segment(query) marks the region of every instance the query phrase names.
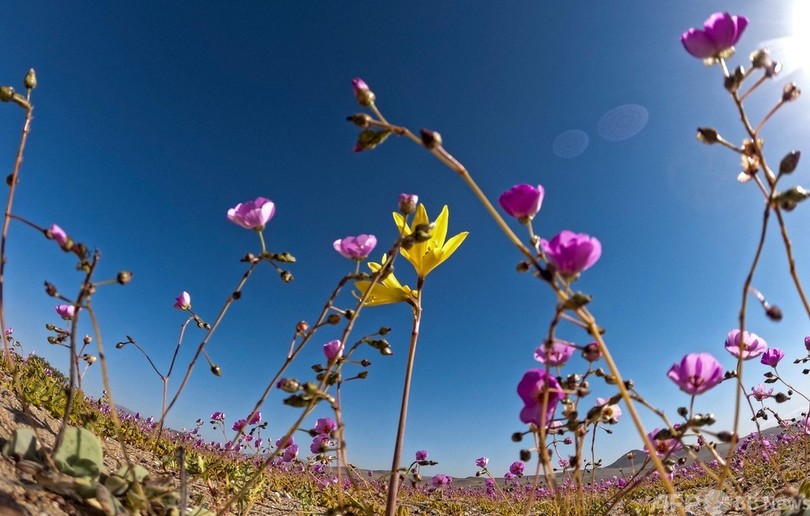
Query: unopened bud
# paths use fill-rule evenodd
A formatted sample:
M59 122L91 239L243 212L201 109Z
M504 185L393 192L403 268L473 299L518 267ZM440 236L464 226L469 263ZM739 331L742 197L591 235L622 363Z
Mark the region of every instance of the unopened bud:
M88 335L87 335L83 338L83 342L85 345L89 345L92 341L92 337Z
M296 332L298 333L302 333L306 332L309 328L309 324L307 322L302 320L297 323L296 328Z
M427 149L431 150L441 146L442 144L442 140L441 136L438 132L426 129L421 129L420 134L422 143Z
M774 305L770 305L765 308L767 318L777 322L783 318L783 314L781 310L778 306Z
M277 383L277 387L282 390L289 393L294 393L301 387L298 381L294 379L283 378Z
M382 336L384 336L391 332L391 328L387 327L382 327L378 330L378 334Z
M326 321L328 324L335 325L339 324L341 320L341 318L338 314L332 313L327 317Z
M517 272L522 273L528 272L530 269L530 265L529 263L525 261L520 261L516 267Z
M33 68L28 71L28 72L24 78L24 84L26 88L30 90L34 89L37 85L37 81L36 74Z
M768 78L774 78L780 73L782 68L782 64L776 61L772 61L765 69L765 76Z
M133 274L131 272L127 271L122 271L117 274L116 280L119 284L123 285L127 285L132 279Z
M756 50L750 54L750 59L752 67L756 69L763 68L767 66L771 63L770 55L768 49L764 48Z
M416 208L418 201L418 196L414 194L401 193L399 197L399 203L398 208L401 214L407 215L414 212Z
M435 223L428 224L418 224L414 229L413 235L415 242L419 243L424 242L428 240L432 237L432 232L435 227Z
M373 104L376 98L374 93L370 89L363 79L359 78L354 78L352 81L352 86L354 94L358 102L362 106L369 106Z
M520 460L524 462L528 462L531 458L531 454L530 450L526 449L522 449L521 451L520 449L519 456Z
M357 374L357 378L360 379L364 379L368 377L368 371L362 371Z
M796 168L800 160L801 152L797 150L794 150L787 154L780 162L779 169L779 173L784 174L788 174L793 172Z
M119 342L115 344L116 349L122 349L125 345L125 343L123 342Z
M293 276L290 272L285 270L280 272L280 276L281 280L285 283L289 283L293 281Z
M222 370L220 366L216 365L212 365L210 369L213 374L218 377L222 377Z
M385 356L391 356L393 355L393 351L390 346L385 346L381 348L380 349L380 353Z
M9 86L0 86L0 101L5 102L9 102L14 98L15 92L13 88Z
M519 432L516 432L511 435L511 440L514 442L521 442L523 438L523 433Z
M59 294L57 288L52 284L47 281L44 282L46 294L52 297L57 297Z
M739 66L728 76L724 80L724 87L731 93L735 93L739 88L745 76L745 71L743 67Z
M706 144L713 144L719 142L719 135L718 131L712 128L698 128L697 132L697 136L698 140Z
M798 87L795 82L791 82L784 87L782 97L782 102L788 102L795 101L801 95L801 91Z
M350 309L346 309L344 313L344 317L349 321L353 319L355 315L355 311Z
M784 393L780 392L773 396L774 400L778 403L784 403L784 402L789 400L790 398Z
M593 362L600 359L602 355L601 351L597 342L593 342L586 345L582 353L582 357L589 362Z
M370 125L372 118L371 116L365 113L358 113L347 117L347 120L352 122L357 126L363 129L367 129Z

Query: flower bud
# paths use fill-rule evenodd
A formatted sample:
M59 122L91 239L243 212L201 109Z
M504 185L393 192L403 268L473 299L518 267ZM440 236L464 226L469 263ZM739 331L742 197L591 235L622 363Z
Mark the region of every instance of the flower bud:
M745 77L745 71L743 67L739 66L728 76L724 80L724 87L731 93L735 93L739 88L742 82Z
M521 449L519 453L519 456L520 460L524 462L528 462L531 458L531 454L530 450L526 449Z
M83 339L84 346L85 345L89 345L92 341L92 339L90 335L86 335Z
M779 174L788 174L793 172L796 168L800 160L801 152L797 150L789 152L780 162L779 169Z
M121 349L125 346L125 342L119 342L115 344L116 349Z
M283 378L277 382L277 388L289 393L294 393L301 387L298 381L294 379L288 378Z
M37 85L37 81L36 74L33 68L28 71L28 72L24 78L24 84L26 88L30 90L34 89Z
M428 240L432 237L432 232L435 227L435 222L431 222L430 224L418 224L414 229L413 235L415 242L419 243L424 242Z
M347 120L350 121L360 128L365 129L369 128L372 120L371 116L365 113L358 113L347 117Z
M0 86L0 101L7 102L11 101L14 97L15 92L13 88L9 86Z
M222 377L222 370L220 366L216 365L212 365L210 369L213 374L218 377Z
M124 285L128 284L131 281L132 277L132 273L128 271L122 271L117 274L116 280L119 284Z
M797 86L795 82L791 82L784 87L782 97L782 102L788 102L795 101L801 95L801 90Z
M338 314L332 313L327 317L326 321L328 324L335 325L339 324L341 320L341 318Z
M783 314L781 310L778 306L774 305L768 305L765 310L766 312L766 316L770 319L777 322L783 318Z
M296 328L296 332L298 333L302 333L306 332L309 328L309 324L307 322L302 320L297 323Z
M753 68L757 69L766 67L770 65L771 61L769 51L765 48L761 48L751 53L750 58L751 64Z
M772 61L765 69L765 76L768 78L773 78L777 76L781 71L782 67L781 63L776 61Z
M431 150L441 146L442 144L442 140L441 136L438 132L426 129L421 129L420 134L422 143L427 149Z
M399 210L403 215L407 215L414 212L416 208L418 201L418 196L414 194L401 193L399 197Z
M586 345L582 353L582 357L589 362L593 362L600 359L602 355L601 351L597 342L593 342Z
M46 294L52 297L57 297L59 294L57 288L52 284L47 281L44 282Z
M361 106L372 106L375 100L375 94L370 89L363 79L359 78L354 78L352 81L353 92L358 102Z
M281 280L285 283L289 283L293 281L294 278L291 272L285 270L280 272L280 276Z
M719 136L718 131L712 128L698 128L697 136L698 140L706 144L713 144L719 142Z
M511 435L511 440L514 442L521 442L523 438L523 433L519 432L516 432Z

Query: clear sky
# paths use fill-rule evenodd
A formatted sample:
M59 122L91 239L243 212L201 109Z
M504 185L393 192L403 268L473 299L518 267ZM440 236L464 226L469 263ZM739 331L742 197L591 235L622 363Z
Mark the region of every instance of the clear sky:
M393 123L436 129L492 199L516 183L543 184L547 195L534 229L547 239L565 228L601 239L604 256L577 284L595 297L591 307L623 373L654 404L673 414L689 400L665 375L670 365L689 352L710 352L730 369L735 363L722 347L727 332L736 327L742 286L759 233L762 199L753 184L738 185L739 158L724 149L702 145L694 138L697 126L715 126L732 142L744 136L717 68L706 68L682 49L678 36L716 11L728 10L751 18L732 64L745 64L749 52L768 39L773 50L795 51L810 19L801 2L716 1L618 2L239 2L82 3L18 2L3 6L1 82L19 87L28 67L37 69L36 110L14 212L44 226L57 223L75 239L102 250L99 280L126 268L136 275L130 286L101 288L94 298L107 347L116 402L145 414L159 414L161 383L135 349L115 350L113 344L131 334L165 371L185 315L171 306L182 289L191 293L194 310L211 321L242 275L241 256L259 250L257 236L227 221L225 212L238 203L265 195L278 207L265 233L270 250L293 252L295 281L284 286L270 267L259 268L207 348L224 373L220 379L198 366L169 423L178 429L222 410L230 422L246 415L281 363L297 320L314 320L334 285L353 265L331 249L334 239L361 233L377 234L382 252L397 237L391 216L400 192L417 193L433 217L445 203L450 206L450 233L471 232L456 254L428 278L405 450L426 449L439 464L430 473L472 475L476 456L489 456L492 471L501 475L519 453L509 434L522 429L516 386L548 328L555 300L544 284L514 271L519 257L460 180L426 152L404 139L392 138L374 152L353 153L356 130L344 117L359 110L349 86L352 77L363 77L377 94L378 105ZM391 325L392 358L366 353L373 362L368 380L346 384L343 398L350 460L361 467L385 469L390 466L411 315L405 305L367 309L355 335ZM58 321L41 284L46 278L67 294L77 291L80 279L72 259L24 225L12 224L7 271L7 320L26 347L67 368L66 350L47 345L44 323ZM783 368L799 389L809 384L789 361L805 355L802 340L810 329L788 276L785 255L774 226L754 284L786 313L781 324L770 323L752 300L748 328L788 353ZM779 112L764 134L771 163L808 141L806 98ZM805 205L785 215L796 247L799 275L810 279L810 248ZM792 61L793 74L766 85L748 103L756 120L778 99L785 81L807 82L807 62ZM22 110L2 105L0 158L10 172L22 122ZM627 417L597 444L606 464L640 443ZM734 389L730 382L699 398L695 408L718 415L717 429L727 429ZM296 414L275 391L263 409L270 437L279 437ZM321 344L338 336L323 330L292 372L302 380L310 378L309 366L321 360ZM171 386L175 388L202 333L188 332ZM582 345L590 339L569 325L559 335ZM102 392L96 365L87 378L90 394ZM808 184L804 162L786 184ZM749 362L748 387L766 368ZM403 261L397 275L412 286L415 281ZM594 396L614 394L605 386L594 384ZM648 428L660 424L651 413L643 413ZM584 363L575 359L565 371L580 372ZM789 413L801 410L798 403L781 408Z

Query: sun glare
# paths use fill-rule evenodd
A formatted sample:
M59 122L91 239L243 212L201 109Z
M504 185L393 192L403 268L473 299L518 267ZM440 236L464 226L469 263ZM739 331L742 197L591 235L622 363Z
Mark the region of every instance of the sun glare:
M761 42L760 47L769 48L771 56L782 64L781 76L787 76L801 69L810 72L810 2L801 0L794 2L790 17L791 28L790 35Z

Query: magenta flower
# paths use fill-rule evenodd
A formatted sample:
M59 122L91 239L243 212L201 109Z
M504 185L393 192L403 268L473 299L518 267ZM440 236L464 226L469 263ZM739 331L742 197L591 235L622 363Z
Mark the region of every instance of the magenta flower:
M414 194L401 193L399 197L399 201L398 206L400 213L407 215L415 211L418 203L418 196Z
M810 435L810 415L799 421L799 425L800 429L804 431L805 434Z
M234 223L248 229L263 230L265 225L275 214L275 204L271 201L263 197L259 197L254 201L248 201L244 203L237 204L234 208L229 209L227 213L227 218Z
M704 24L704 30L692 28L682 34L680 39L687 52L696 57L703 59L723 57L729 57L733 51L733 47L739 40L748 23L748 19L743 16L733 16L726 12L722 13L717 12L711 15Z
M333 340L323 345L323 352L328 362L332 363L333 362L342 357L343 351L343 343L339 340Z
M586 234L579 234L564 230L549 241L540 239L540 247L557 271L564 276L574 276L589 268L600 258L602 250L600 241Z
M762 354L768 347L766 341L754 333L744 332L742 345L740 345L740 333L739 329L734 329L728 333L725 343L725 347L727 351L736 357L742 356L743 360L748 360L756 357Z
M781 359L784 357L785 353L778 348L772 348L774 347L768 349L762 354L761 361L762 364L775 368Z
M239 432L241 432L246 426L248 424L246 419L238 419L232 426L232 430Z
M524 462L516 461L510 465L509 472L513 475L518 476L522 476L524 472L525 468Z
M560 340L556 340L551 345L549 350L547 345L543 343L534 351L534 359L542 364L547 364L554 367L564 365L571 357L575 350L575 346L568 342Z
M175 297L175 303L173 307L180 310L189 310L191 307L191 301L190 294L184 290L176 299Z
M294 441L294 436L290 435L285 441L283 436L277 440L276 440L275 444L277 448L286 448L295 444ZM283 442L281 441L284 440Z
M262 415L260 411L258 411L248 420L247 424L251 425L255 425L261 422L262 418Z
M760 384L752 388L752 395L756 400L761 401L771 396L773 392L773 388L767 390L766 385Z
M74 318L76 310L76 307L73 305L62 304L55 307L56 313L64 320L70 320Z
M538 212L540 210L544 196L544 189L540 184L536 187L526 184L520 184L514 186L509 190L501 194L499 198L499 203L508 214L516 219L522 224L528 224Z
M680 389L688 394L693 395L701 394L717 385L723 380L724 374L723 368L717 360L711 355L707 353L690 353L683 357L680 364L673 364L668 373L667 376L678 385Z
M365 260L377 245L377 238L373 235L362 234L357 236L348 236L342 239L336 240L333 244L334 249L345 258L356 260Z
M60 226L53 224L48 230L52 239L65 251L69 251L72 247L72 243L70 239L64 230Z
M547 425L553 417L558 403L565 397L565 393L555 377L546 373L545 369L529 369L524 375L517 388L517 392L524 403L524 407L520 413L520 420L525 423L533 423L539 427ZM547 394L548 399L545 414L542 409L544 398Z
M475 460L475 465L480 468L486 468L487 465L489 460L487 457L479 457L479 458Z
M452 478L446 475L441 474L437 474L432 477L432 485L437 488L447 486L452 482Z
M810 352L810 336L806 336L804 339L804 344L807 351Z
M600 359L602 355L601 351L597 342L591 342L585 346L582 352L582 357L589 362L593 362Z
M296 459L299 449L298 445L292 444L283 449L285 450L282 455L282 461L288 463L293 461Z
M336 421L328 417L326 417L317 419L314 429L316 433L329 436L337 429L337 425Z
M656 450L656 454L660 457L668 456L680 450L683 446L681 442L674 438L656 439L655 437L661 430L660 428L656 428L649 433L647 435ZM645 446L645 453L649 453L648 452Z
M427 460L428 456L428 452L425 450L418 450L415 454L415 459L418 463L419 462Z
M210 417L211 420L214 421L224 422L225 418L225 417L224 413L217 411L213 413L212 413Z
M324 434L319 434L314 438L310 447L310 451L315 454L324 453L330 448L334 447L335 443L328 435Z

